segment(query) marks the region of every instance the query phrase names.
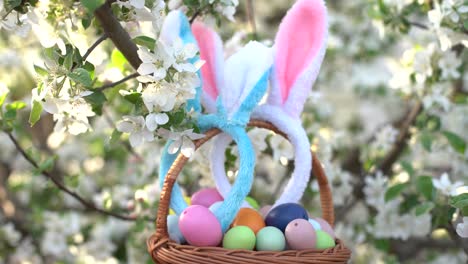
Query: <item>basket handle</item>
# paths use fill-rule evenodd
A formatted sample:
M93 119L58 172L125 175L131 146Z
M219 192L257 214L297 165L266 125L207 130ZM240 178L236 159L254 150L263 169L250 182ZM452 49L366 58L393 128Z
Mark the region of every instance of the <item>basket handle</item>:
M188 160L188 158L181 154L179 154L170 168L165 178L164 184L161 192L160 201L157 213L156 224L156 237L168 237L167 228L167 217L169 212L169 208L171 196L171 192L178 176ZM319 186L321 208L322 210L322 217L332 226L334 226L334 210L331 190L327 178L319 160L316 157L316 155L312 155L313 168L312 173L317 179ZM268 122L253 119L248 124L249 127L256 127L268 129L287 138L285 134L277 128ZM221 133L222 131L216 128L214 128L207 131L202 139L194 141L195 147L197 149L212 138Z

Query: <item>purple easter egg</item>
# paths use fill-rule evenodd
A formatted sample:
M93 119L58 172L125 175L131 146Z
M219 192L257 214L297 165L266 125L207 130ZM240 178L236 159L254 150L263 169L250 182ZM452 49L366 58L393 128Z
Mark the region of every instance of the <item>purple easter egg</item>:
M223 198L216 189L217 188L207 188L200 190L192 195L191 200L191 204L194 205L200 205L208 208L213 204L216 202L225 200Z

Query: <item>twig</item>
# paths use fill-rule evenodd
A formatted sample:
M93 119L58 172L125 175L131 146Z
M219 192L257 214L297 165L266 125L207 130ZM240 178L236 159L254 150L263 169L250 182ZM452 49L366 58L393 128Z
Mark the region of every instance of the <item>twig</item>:
M100 38L98 38L86 52L83 56L82 59L84 61L86 61L87 58L98 45L102 42L108 38L107 34L103 34Z
M139 76L139 73L134 73L132 74L127 76L116 82L103 85L103 86L94 89L98 91L103 91L109 88L111 88L123 83L131 79L135 78Z
M408 21L410 25L420 28L420 29L429 30L429 27L421 23L412 21Z
M200 8L199 10L198 8L189 20L190 24L192 24L196 18L200 15L203 9L204 8Z
M100 23L105 33L112 41L116 47L125 57L129 62L134 69L137 69L141 63L140 59L137 52L138 49L135 43L133 42L128 33L121 25L118 21L113 14L110 6L113 1L107 1L106 3L97 9L96 8L95 14L96 18Z
M246 8L248 20L250 25L252 34L254 39L257 39L257 30L256 26L254 8L253 1L251 0L246 0Z
M421 101L417 101L412 108L408 115L405 119L399 131L398 137L396 141L394 142L393 147L387 154L377 167L382 173L386 174L390 172L391 168L394 163L398 158L403 151L407 144L407 139L409 136L409 132L410 128L415 122L417 117L422 110L423 106Z
M69 189L55 177L46 171L41 171L41 174L52 181L60 190L68 194L74 198L83 205L91 210L96 211L102 214L114 217L119 219L128 221L132 221L137 220L133 217L125 216L109 211L102 209L98 207L93 203L84 199L80 195L73 191ZM4 131L8 136L17 149L21 154L31 165L37 169L40 168L37 162L28 155L24 149L19 143L15 137L9 132Z

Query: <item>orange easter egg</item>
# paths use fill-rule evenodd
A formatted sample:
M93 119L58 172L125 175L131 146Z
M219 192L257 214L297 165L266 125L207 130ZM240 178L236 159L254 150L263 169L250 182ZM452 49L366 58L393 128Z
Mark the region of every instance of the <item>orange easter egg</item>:
M250 208L241 208L239 212L234 220L232 224L232 227L239 226L246 226L253 230L255 234L261 229L265 227L265 223L263 219L262 215L255 210Z

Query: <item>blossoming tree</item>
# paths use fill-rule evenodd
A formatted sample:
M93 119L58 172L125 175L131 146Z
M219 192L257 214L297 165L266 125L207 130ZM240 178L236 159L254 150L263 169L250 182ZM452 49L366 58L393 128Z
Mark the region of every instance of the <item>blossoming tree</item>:
M146 263L151 260L146 251L145 240L154 230L153 222L160 194L157 169L164 142L170 138L169 153L180 152L193 160L180 179L187 196L199 187L213 185L207 159L209 146L205 145L194 155L193 141L202 137L194 121L194 112L186 107L189 100L194 98L200 82L197 72L203 65L195 45L183 43L181 39L165 40L160 33L169 10L182 10L192 22L197 19L217 27L225 41L225 57L230 55L249 40L256 39L270 45L280 19L294 1L182 0L80 0L0 0L0 128L0 263ZM468 254L468 72L468 2L460 0L359 0L355 1L326 1L330 16L327 54L314 90L309 96L302 119L312 144L311 148L320 158L331 184L337 216L336 232L353 251L353 263L466 263ZM272 203L293 169L294 152L291 145L279 136L262 129L251 129L249 133L258 156L255 181L251 196L262 204ZM313 179L302 201L313 215L320 215L317 184ZM237 148L231 145L226 152L227 175L234 179L237 169Z

